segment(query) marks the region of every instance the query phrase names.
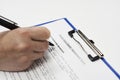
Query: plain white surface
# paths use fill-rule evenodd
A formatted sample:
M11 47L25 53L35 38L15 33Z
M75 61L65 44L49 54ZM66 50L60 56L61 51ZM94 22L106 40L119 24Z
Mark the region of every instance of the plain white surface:
M80 31L81 29L83 33L87 35L87 37L94 40L97 46L103 53L110 64L120 73L120 48L120 35L119 37L120 31L120 8L120 0L0 0L0 15L4 16L12 20L17 22L21 26L29 26L34 25L39 23L44 22L58 18L67 17L75 26L79 27Z

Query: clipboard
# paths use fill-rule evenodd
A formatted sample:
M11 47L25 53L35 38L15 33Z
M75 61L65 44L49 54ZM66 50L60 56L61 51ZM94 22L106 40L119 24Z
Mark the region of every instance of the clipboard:
M62 18L54 20L39 24L35 25L36 26L43 26L43 25L58 21L63 20L70 26L72 30L68 32L68 35L75 40L75 41L82 46L81 44L80 43L80 42L75 39L73 34L76 33L81 37L79 38L83 38L81 39L91 48L89 49L93 49L91 50L97 55L93 57L91 54L86 53L86 50L85 52L89 59L93 62L99 60L99 59L102 60L103 63L112 71L113 75L114 75L120 80L120 75L107 61L104 57L104 56L100 50L94 45L94 41L93 40L89 40L84 33L81 33L83 32L79 30L66 18ZM84 48L82 47L83 49L84 51Z
M73 40L78 46L76 47L80 46L81 50L85 53L85 55L89 60L91 63L92 64L100 64L98 63L102 64L102 63L106 65L110 70L111 73L110 74L114 77L115 77L120 80L120 76L118 72L110 65L104 57L104 56L100 51L95 45L93 40L89 40L84 33L81 33L83 32L79 30L66 18L62 18L54 20L39 24L33 26L39 27L40 26L45 26L52 23L60 22L60 21L64 22L64 24L65 24L71 29L64 32L69 36L69 39ZM45 75L45 79L47 80L57 80L61 79L61 75L62 75L62 77L66 80L81 80L77 77L82 77L82 76L85 77L88 75L84 73L86 73L90 73L89 76L94 73L94 77L95 75L96 77L95 72L95 71L92 70L96 70L92 68L91 70L88 70L86 69L89 68L89 66L86 66L88 67L84 66L86 65L82 66L87 68L84 68L87 70L82 70L81 69L78 71L83 71L85 72L82 74L76 76L74 72L68 64L69 63L64 62L63 63L59 60L56 62L60 62L57 64L62 68L60 69L67 72L65 73L69 73L68 74L67 76L71 78L70 79L66 78L66 75L67 74L63 74L61 73L60 77L59 74L57 79L54 78L56 77L53 77L49 78ZM22 79L20 75L22 75L24 77L28 76L27 77L25 80L29 80L30 78L31 80L36 78L36 80L39 80L40 76L40 73L37 74L38 70L34 69L35 70L31 71L33 70L27 71L24 73L14 73L0 72L0 74L7 76L12 79L9 80L15 80L17 79L14 77L18 77L16 78L18 79L24 80L25 79ZM79 58L80 62L83 64L86 64L85 63L79 55L83 55L81 54L78 55L74 50L70 44L69 46L69 44L63 36L59 35L59 36L63 41L71 50L74 53L75 57ZM88 47L91 49L94 54L92 54L88 52L87 51L81 43L82 42L78 39L81 39L87 46ZM60 47L55 41L53 37L53 35L51 38L52 40L60 50L63 54L64 53L64 49L63 51ZM39 60L39 64L36 62L35 66L36 65L40 65L40 66L44 67L45 64L42 64L43 59L41 60ZM43 75L46 74L48 74L45 72L49 72L48 73L49 76L53 76L51 75L54 73L50 74L49 73L50 72L42 68L40 69L43 70ZM51 52L56 48L50 47L48 51ZM61 33L61 31L57 30L57 27L55 26L56 27L54 31L57 32ZM8 79L0 75L0 77L4 80ZM57 54L54 51L52 55L56 56ZM60 65L62 64L64 63L64 65L67 65L67 68L63 66ZM45 58L44 56L44 60L45 60L47 64L48 63L46 59ZM103 77L102 73L101 75L98 75L102 77ZM78 69L80 66L77 65ZM73 58L74 62L76 61ZM92 79L92 80L96 80L97 78L96 79ZM57 55L59 56L61 57L61 55ZM22 74L26 74L26 76L24 75ZM84 80L90 79L88 78ZM55 71L58 69L53 70ZM35 75L32 77L30 76ZM75 37L76 35L77 37L77 38ZM96 65L93 66L96 67ZM68 55L70 58L69 54ZM64 59L64 58L60 58L63 59ZM53 67L55 68L54 65ZM17 76L13 76L16 75L17 75ZM61 25L63 26L65 25L63 25ZM64 31L63 29L62 31ZM65 51L67 51L66 49ZM73 63L75 64L77 63ZM76 65L72 65L74 66ZM104 66L103 64L102 66ZM35 68L34 66L33 68ZM47 68L46 66L45 68ZM52 67L51 69L53 69ZM34 71L36 70L36 72ZM79 74L79 72L77 73ZM54 74L56 74L55 72ZM107 77L106 75L105 77ZM82 79L84 78L80 78ZM78 62L79 64L79 61ZM64 69L65 68L67 69Z

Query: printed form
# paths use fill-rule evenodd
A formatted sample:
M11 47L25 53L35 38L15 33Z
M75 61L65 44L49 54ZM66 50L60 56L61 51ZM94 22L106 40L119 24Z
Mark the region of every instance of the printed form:
M6 72L0 71L0 80L118 80L114 74L109 70L101 60L96 60L98 61L92 62L90 61L80 45L68 35L68 32L72 29L68 23L64 20L60 20L50 23L42 25L46 27L51 31L51 36L49 40L51 42L56 46L49 46L49 48L46 52L43 58L40 59L36 61L35 62L28 70L21 72ZM87 52L92 54L93 56L92 52L85 44L80 38L79 36L75 34L75 37L81 44Z

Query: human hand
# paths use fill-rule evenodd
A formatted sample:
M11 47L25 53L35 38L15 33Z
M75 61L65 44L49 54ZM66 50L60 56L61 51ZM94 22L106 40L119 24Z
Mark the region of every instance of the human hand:
M11 31L1 32L0 35L0 70L5 71L21 71L27 69L34 61L35 60L40 58L43 57L44 53L48 48L48 44L49 44L47 40L49 38L50 34L49 30L47 28L41 27L32 27L30 28L19 28Z

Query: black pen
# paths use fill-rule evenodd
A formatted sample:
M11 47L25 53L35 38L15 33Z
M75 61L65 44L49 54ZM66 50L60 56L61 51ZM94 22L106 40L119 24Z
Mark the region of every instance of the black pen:
M20 27L16 25L18 24L2 16L0 16L0 25L7 28L11 30L18 28ZM54 44L50 42L49 43L50 46L54 46Z

